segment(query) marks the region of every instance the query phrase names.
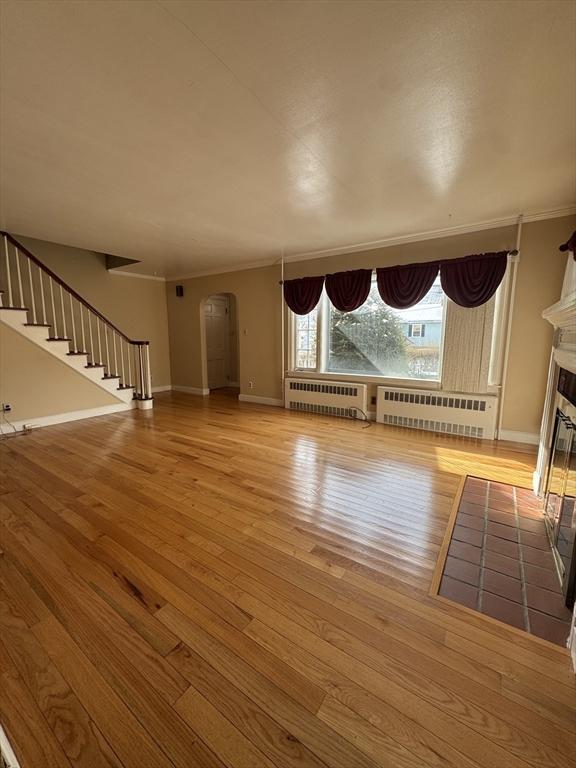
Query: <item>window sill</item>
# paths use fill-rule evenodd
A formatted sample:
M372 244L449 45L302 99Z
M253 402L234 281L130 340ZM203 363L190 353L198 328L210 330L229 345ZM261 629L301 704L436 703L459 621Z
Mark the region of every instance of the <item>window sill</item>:
M441 380L405 379L380 376L372 376L360 374L344 373L326 373L326 372L290 370L285 373L286 378L304 378L322 380L352 380L360 383L373 384L379 386L393 386L416 389L428 389L441 390Z

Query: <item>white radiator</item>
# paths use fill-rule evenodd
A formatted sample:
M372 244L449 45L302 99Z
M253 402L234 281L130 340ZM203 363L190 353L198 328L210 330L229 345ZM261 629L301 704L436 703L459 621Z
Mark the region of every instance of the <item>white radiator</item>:
M490 395L462 394L437 391L400 389L396 388L377 387L377 422L391 425L431 431L494 440L495 436L498 398Z
M338 416L351 417L363 419L367 411L367 385L341 381L326 381L290 378L285 381L285 405L286 409Z

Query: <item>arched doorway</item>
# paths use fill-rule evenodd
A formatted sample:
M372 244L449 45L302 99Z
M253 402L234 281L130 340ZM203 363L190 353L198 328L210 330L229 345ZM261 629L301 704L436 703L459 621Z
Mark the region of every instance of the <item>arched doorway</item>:
M228 391L232 394L236 394L239 387L239 357L238 318L236 297L231 293L212 294L203 301L203 312L205 343L205 356L207 388L211 391Z

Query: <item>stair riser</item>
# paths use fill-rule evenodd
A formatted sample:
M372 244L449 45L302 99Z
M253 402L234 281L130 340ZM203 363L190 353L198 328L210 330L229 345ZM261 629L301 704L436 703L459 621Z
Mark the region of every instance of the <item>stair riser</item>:
M0 321L12 328L29 340L63 362L68 366L115 397L119 402L128 403L133 399L133 388L120 390L118 389L120 382L118 378L104 379L105 369L101 367L88 368L88 355L70 355L71 342L62 340L48 340L49 328L28 325L28 312L24 310L13 310L0 307Z

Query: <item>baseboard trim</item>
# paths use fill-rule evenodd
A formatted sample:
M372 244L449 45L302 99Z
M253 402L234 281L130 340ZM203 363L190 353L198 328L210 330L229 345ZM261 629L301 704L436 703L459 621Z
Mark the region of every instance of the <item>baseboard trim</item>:
M538 434L511 430L500 430L498 439L514 442L524 443L538 446L540 437Z
M152 394L170 391L173 389L172 385L162 385L160 386L152 387Z
M86 409L58 414L15 421L11 422L18 432L23 431L26 425L33 429L74 421L109 415L121 412L125 412L135 408L136 400L131 402L98 407L99 408ZM12 432L10 425L3 423L0 426L0 434L6 435Z
M248 403L268 405L270 406L283 407L284 403L282 399L241 394L237 397L239 401Z
M210 395L210 390L206 388L201 388L191 387L176 385L171 386L172 391L181 392L195 395L206 396Z

